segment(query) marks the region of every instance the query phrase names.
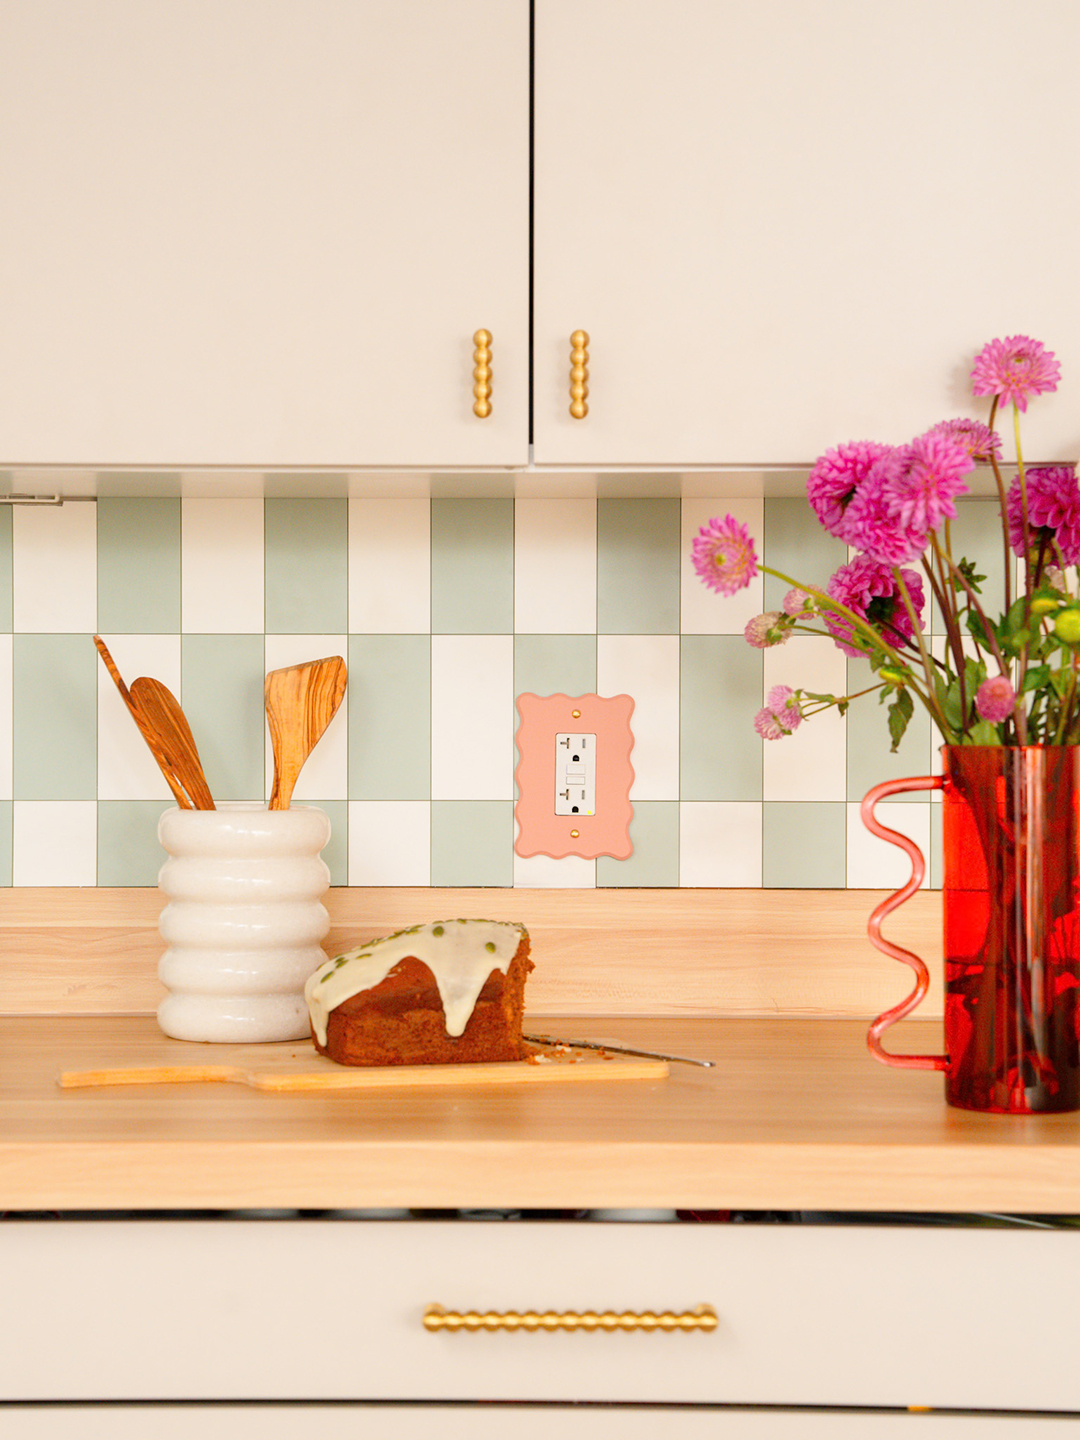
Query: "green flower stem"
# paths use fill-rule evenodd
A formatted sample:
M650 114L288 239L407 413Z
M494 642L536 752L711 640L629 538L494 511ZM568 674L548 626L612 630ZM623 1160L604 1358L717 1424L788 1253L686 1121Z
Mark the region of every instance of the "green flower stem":
M966 578L953 561L951 555L940 551L935 538L932 534L931 538L942 562L948 566L951 580L954 585L958 581L966 596L970 605L981 621L987 638L989 647L1002 674L1006 674L1007 666L996 640L994 630L980 604L977 595ZM961 667L963 662L961 650Z
M893 566L893 575L906 611L911 622L925 677L928 694L934 695L934 706L931 712L937 719L944 736L948 730L943 710L938 705L931 662L926 646L918 615L915 610L906 583L898 566ZM962 708L961 714L965 714L966 710Z
M1014 401L1013 408L1014 436L1017 460L1021 502L1022 532L1024 545L1025 589L1024 626L1026 632L1029 626L1032 591L1031 545L1025 463L1022 452L1019 408ZM1029 654L1029 645L1025 644L1020 653L1018 667L1018 695L1022 693L1022 686L1028 670ZM1015 711L1018 740L1021 745L1027 744L1027 725L1023 707L1018 703ZM1003 511L1002 522L1007 535L1007 515Z
M1011 585L1012 554L1009 542L1007 516L1007 495L1003 477L996 455L991 447L990 459L999 496L1003 533L1004 557L1004 592L1005 610L1007 614L1011 606L1012 583ZM993 432L999 397L994 395L988 419L988 428Z
M877 650L883 653L903 670L910 671L908 663L900 653L886 642L880 634L860 616L816 587L803 583L769 566L759 565L760 570L815 598L822 606L844 618ZM927 669L928 690L924 692L913 680L909 680L909 687L930 713L947 743L954 743L954 737L937 699L932 682L932 673Z
M817 704L815 708L805 708L800 700L799 710L804 719L823 712L837 705L849 705L854 700L876 692L885 688L885 681L853 693L838 697L832 697ZM796 691L796 696L801 695L803 691Z
M922 564L942 614L949 647L960 683L962 713L966 713L963 643L955 610L949 603L944 567L945 559L936 541L936 537L932 537L935 544L935 556L940 574L940 578L934 574L933 566L923 555Z

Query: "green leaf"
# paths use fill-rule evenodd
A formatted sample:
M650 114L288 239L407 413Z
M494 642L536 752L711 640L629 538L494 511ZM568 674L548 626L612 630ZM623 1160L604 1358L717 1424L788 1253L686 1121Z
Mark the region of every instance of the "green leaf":
M973 591L977 594L981 594L981 588L987 577L976 572L975 563L963 557L957 564L957 569L965 578Z
M958 677L952 680L942 696L939 692L939 699L949 728L956 731L962 730L964 717L962 711L960 695L960 682Z
M974 724L963 738L963 743L971 745L986 746L995 746L1001 743L1000 727L985 720L980 720Z
M986 666L984 661L969 656L965 657L964 668L965 684L969 698L973 696L978 687L986 677Z
M896 699L888 706L888 727L892 741L891 752L895 753L910 721L914 712L914 704L909 691L903 690L896 694Z
M1051 679L1051 670L1048 664L1035 667L1030 667L1024 676L1021 686L1021 693L1027 693L1036 690L1049 683Z
M969 632L982 647L990 648L990 638L981 616L977 612L969 610L967 614L967 627Z

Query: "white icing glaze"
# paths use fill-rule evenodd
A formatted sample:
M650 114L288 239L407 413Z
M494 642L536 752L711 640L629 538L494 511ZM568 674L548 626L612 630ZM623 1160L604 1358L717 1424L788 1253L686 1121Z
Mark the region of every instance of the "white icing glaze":
M454 919L418 926L375 940L325 962L306 980L305 993L314 1032L321 1046L326 1044L328 1014L354 995L378 985L400 961L410 956L419 959L432 971L442 1002L448 1036L457 1037L464 1032L484 983L495 968L505 974L525 932L523 925L505 922Z

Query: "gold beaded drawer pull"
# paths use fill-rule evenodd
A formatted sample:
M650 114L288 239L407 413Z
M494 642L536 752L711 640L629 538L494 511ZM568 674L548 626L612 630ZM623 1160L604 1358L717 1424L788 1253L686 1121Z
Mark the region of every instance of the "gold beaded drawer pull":
M626 1331L665 1332L714 1331L720 1323L712 1306L702 1305L691 1311L637 1312L594 1311L578 1312L514 1312L454 1312L433 1304L424 1312L423 1325L430 1333L442 1330L472 1332L497 1330L535 1332L572 1331L605 1332Z
M487 418L492 412L491 398L492 390L492 333L485 329L479 329L473 336L474 348L473 392L474 398L473 413L480 418Z
M570 387L571 402L569 407L570 415L576 419L583 419L588 413L586 398L588 394L588 347L590 342L588 333L578 329L570 337L571 350Z

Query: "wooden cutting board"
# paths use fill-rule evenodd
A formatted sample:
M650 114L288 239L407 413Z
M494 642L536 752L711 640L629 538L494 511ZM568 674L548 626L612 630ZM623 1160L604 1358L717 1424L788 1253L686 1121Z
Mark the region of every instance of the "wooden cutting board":
M514 1062L443 1065L358 1067L342 1066L314 1052L267 1057L263 1064L253 1055L251 1064L165 1064L61 1072L57 1084L68 1089L108 1086L232 1082L272 1092L319 1092L439 1086L475 1086L569 1083L596 1083L665 1078L669 1069L667 1061L566 1049L541 1053L528 1060Z

